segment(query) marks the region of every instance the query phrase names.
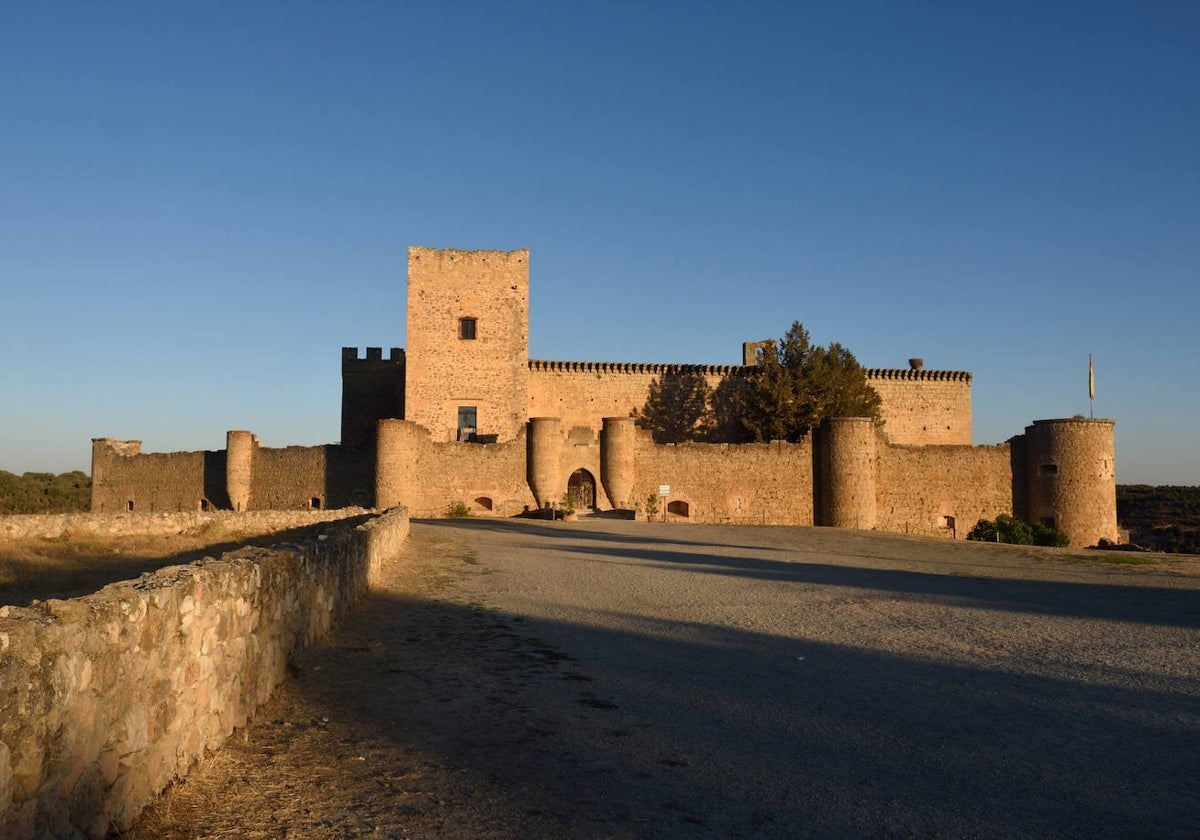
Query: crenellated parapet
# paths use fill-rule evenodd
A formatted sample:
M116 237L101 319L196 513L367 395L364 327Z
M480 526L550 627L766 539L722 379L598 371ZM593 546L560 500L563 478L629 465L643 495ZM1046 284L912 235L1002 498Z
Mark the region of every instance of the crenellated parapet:
M868 381L877 380L901 380L923 382L958 382L971 383L973 376L971 372L965 371L939 370L898 369L886 368L866 368L864 372Z
M365 355L360 356L358 347L342 347L342 359L343 371L349 366L361 366L374 363L387 364L402 364L405 360L404 350L400 348L390 348L388 357L384 359L381 347L365 347Z
M743 366L735 365L712 365L661 363L594 362L578 361L555 361L530 359L528 363L531 371L538 372L589 373L671 375L698 374L706 376L726 376L739 372Z

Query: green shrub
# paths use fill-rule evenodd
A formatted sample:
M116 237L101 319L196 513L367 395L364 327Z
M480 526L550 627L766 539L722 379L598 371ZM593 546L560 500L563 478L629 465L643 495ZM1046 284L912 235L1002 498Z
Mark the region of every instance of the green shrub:
M470 508L461 500L456 500L450 503L446 511L447 518L466 518L471 516Z
M967 535L967 540L996 542L1019 545L1034 545L1066 547L1069 543L1069 537L1062 531L1040 524L1034 525L1019 519L1001 513L994 521L980 519Z
M1040 546L1063 547L1067 547L1070 541L1068 535L1063 531L1038 523L1032 525L1034 544Z
M648 521L653 521L658 512L658 496L652 493L647 498L645 507L646 517Z

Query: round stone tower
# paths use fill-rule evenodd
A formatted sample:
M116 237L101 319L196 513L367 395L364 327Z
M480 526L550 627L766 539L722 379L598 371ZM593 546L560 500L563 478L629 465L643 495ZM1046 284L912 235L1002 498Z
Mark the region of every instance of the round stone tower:
M1060 529L1067 534L1072 546L1095 545L1101 537L1115 542L1118 538L1115 491L1114 420L1078 418L1039 420L1026 428L1026 467L1028 482L1028 520Z
M430 436L428 431L413 422L394 419L383 419L378 421L376 429L375 507L381 510L403 504L412 507L419 507L419 495L412 481L421 474L418 466L420 453L425 448Z
M877 513L876 490L876 432L874 419L859 417L844 417L827 419L821 427L822 505L822 524L833 527L871 529L875 527Z
M560 428L560 417L538 417L528 420L527 453L527 481L539 507L544 508L556 501L565 490L565 486L560 480L563 440Z
M602 419L601 446L601 480L609 500L614 508L621 509L630 505L635 479L635 458L637 429L633 417L607 417Z
M226 459L226 488L233 511L247 511L250 505L253 469L253 455L257 442L254 435L250 431L240 430L229 430L227 434Z

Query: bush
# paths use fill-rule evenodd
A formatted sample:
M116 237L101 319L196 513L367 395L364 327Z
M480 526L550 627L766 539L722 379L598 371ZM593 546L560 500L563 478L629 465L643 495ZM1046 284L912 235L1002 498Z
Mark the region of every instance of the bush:
M1040 546L1067 547L1069 544L1069 537L1065 532L1039 523L1032 524L1034 544Z
M446 511L447 518L466 518L472 515L467 505L462 500L457 500L450 503Z
M647 521L652 521L656 518L658 511L658 496L652 493L647 497L645 509Z
M1007 543L1005 544L1051 546L1064 547L1069 544L1069 536L1062 531L1040 524L1031 525L1023 520L1001 514L993 522L982 518L967 535L967 540Z

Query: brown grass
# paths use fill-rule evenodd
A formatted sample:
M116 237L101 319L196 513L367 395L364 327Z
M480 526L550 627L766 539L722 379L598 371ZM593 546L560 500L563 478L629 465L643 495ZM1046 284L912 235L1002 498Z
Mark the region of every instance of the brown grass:
M131 579L167 566L186 564L248 545L269 545L283 539L285 534L248 535L232 534L215 522L192 533L115 537L68 535L61 537L3 541L0 545L0 605L27 606L32 600L65 599L91 594L110 583ZM319 523L308 528L286 531L287 537L322 532L334 523Z

